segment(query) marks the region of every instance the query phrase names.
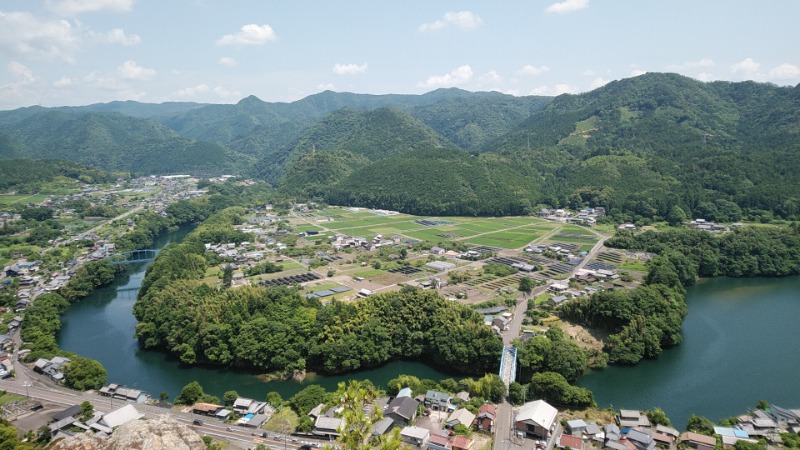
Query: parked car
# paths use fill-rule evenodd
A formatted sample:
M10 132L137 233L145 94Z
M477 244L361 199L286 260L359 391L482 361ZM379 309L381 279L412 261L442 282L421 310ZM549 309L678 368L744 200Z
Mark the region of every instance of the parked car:
M201 426L203 425L203 421L200 419L194 419L193 422L194 425Z

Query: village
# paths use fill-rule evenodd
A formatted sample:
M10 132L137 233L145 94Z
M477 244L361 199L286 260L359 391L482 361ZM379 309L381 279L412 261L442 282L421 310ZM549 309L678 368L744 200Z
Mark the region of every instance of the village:
M243 223L234 227L249 238L235 242L205 242L205 251L215 263L207 269L205 281L212 286L284 286L299 289L302 295L322 301L349 301L406 287L435 290L451 301L467 304L484 317L484 324L508 342L544 333L550 327L563 327L570 337L589 349L601 345L578 327L563 325L554 311L571 300L605 290L638 287L652 254L611 249L601 245L617 228L637 229L633 226L596 222L606 214L602 208L580 210L541 210L538 217L464 218L417 217L390 211L299 203L285 211L270 204L248 211ZM396 395L379 399L383 417L371 430L376 439L399 427L403 442L417 449L448 450L481 450L490 445L497 449L609 448L615 450L645 450L687 447L710 450L720 442L729 449L738 441L780 443L780 432L800 432L800 411L773 407L740 417L735 427L714 427L714 437L651 423L645 412L621 409L592 420L537 399L512 408L508 403L472 405L468 393L431 391L415 394L403 388ZM106 259L116 251L113 239L133 225L125 215L146 209L161 214L170 203L204 194L189 177L140 178L131 189L161 188L138 203L124 202L127 211L113 220L126 225L113 228L99 226L52 241L53 249L81 240L92 244L54 271L39 260L20 257L4 269L4 284L15 283L16 304L1 311L5 333L0 334L0 379L30 369L33 375L57 386L65 378L62 370L69 358L38 359L29 367L15 369L13 353L20 345L12 338L24 319L24 310L41 294L60 290L84 263ZM179 411L196 429L215 427L235 435L260 437L264 441L319 446L336 438L342 420L336 407L317 406L308 415L314 426L311 434L290 436L288 429L277 433L266 428L277 410L266 402L240 397L228 405L200 402ZM93 394L124 405L86 418L77 404L57 415L47 425L52 436L66 436L78 429L109 435L124 422L141 419L159 402L143 391L110 383ZM729 230L696 219L690 226L712 232ZM501 365L500 371L506 386L515 379L515 370L505 371ZM519 307L522 299L540 313ZM28 355L24 348L16 353L17 361ZM498 420L506 409L507 422Z

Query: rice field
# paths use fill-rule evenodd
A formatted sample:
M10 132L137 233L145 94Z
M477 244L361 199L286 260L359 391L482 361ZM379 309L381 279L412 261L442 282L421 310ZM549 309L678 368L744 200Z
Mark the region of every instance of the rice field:
M389 236L399 236L412 239L431 241L455 240L478 246L482 245L507 249L519 249L536 240L552 234L547 240L578 244L583 248L590 249L598 239L589 229L573 225L549 222L533 217L434 217L414 216L405 214L379 215L364 209L352 211L347 208L330 207L322 211L305 214L302 219L293 218L293 223L298 230L318 229L323 234L340 233L370 239L378 235ZM330 218L334 220L330 222L315 222L319 218Z

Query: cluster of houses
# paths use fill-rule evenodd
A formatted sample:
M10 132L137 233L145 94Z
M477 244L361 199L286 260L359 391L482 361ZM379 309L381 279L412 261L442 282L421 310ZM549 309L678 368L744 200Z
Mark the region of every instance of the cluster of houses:
M21 215L16 213L13 214L9 212L5 211L0 211L0 226L3 226L21 220Z
M448 393L430 390L424 396L414 397L410 388L405 388L400 390L395 398L391 399L384 407L382 419L372 426L372 436L377 437L383 436L395 428L399 428L401 437L404 442L413 446L438 450L472 450L474 441L464 436L454 435L451 430L459 426L481 430L490 433L494 431L496 410L494 405L486 404L480 407L476 415L465 408L457 407L454 401L466 402L470 399L466 392L458 393L455 398ZM318 437L332 439L338 437L342 424L342 419L337 417L341 410L336 408L324 409L324 405L320 404L308 413L314 423L313 434ZM417 420L421 409L426 416L436 411L446 417L441 423L429 420L425 426Z
M380 234L371 239L367 239L362 237L355 237L338 233L333 236L331 240L331 244L337 251L346 248L362 248L371 251L375 250L383 246L393 246L401 243L402 239L400 236L394 236L387 238Z
M52 440L55 440L72 436L79 430L82 432L92 431L96 437L106 438L113 434L114 430L120 426L130 421L142 419L145 416L137 410L132 404L127 404L117 409L109 412L95 411L92 417L87 420L81 420L82 412L80 405L75 405L57 413L52 416L53 422L48 425L48 429Z
M53 381L59 383L64 381L63 369L65 365L72 361L68 358L59 356L55 356L50 360L43 358L39 358L34 364L33 368L34 372L46 375Z
M730 231L729 227L725 225L716 223L711 221L707 221L703 219L698 218L690 222L690 228L715 233L720 233ZM733 224L730 226L735 228L743 226L744 225L738 222Z
M599 218L605 216L606 212L604 207L596 207L594 208L585 208L577 212L566 209L540 209L537 213L537 217L554 222L571 223L589 226L594 226Z
M116 384L110 384L102 387L98 392L99 395L106 397L139 403L143 403L147 401L151 398L150 394L141 390L128 388L122 385Z
M13 362L11 359L11 353L13 346L13 340L9 334L0 334L0 380L9 377L14 370ZM10 320L7 325L11 333L21 324L22 320L20 316L16 316ZM0 308L1 313L6 308Z
M234 402L230 410L224 406L210 403L195 403L192 407L192 413L215 418L225 421L233 412L241 417L235 423L240 426L252 428L259 428L272 417L275 412L274 408L265 402L261 402L248 398L238 397Z

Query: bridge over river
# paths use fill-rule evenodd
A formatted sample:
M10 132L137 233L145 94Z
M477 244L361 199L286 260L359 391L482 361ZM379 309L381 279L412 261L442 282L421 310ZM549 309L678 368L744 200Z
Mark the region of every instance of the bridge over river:
M111 264L117 265L122 264L130 264L137 263L152 262L159 251L156 249L142 249L130 251L113 253L105 259Z

